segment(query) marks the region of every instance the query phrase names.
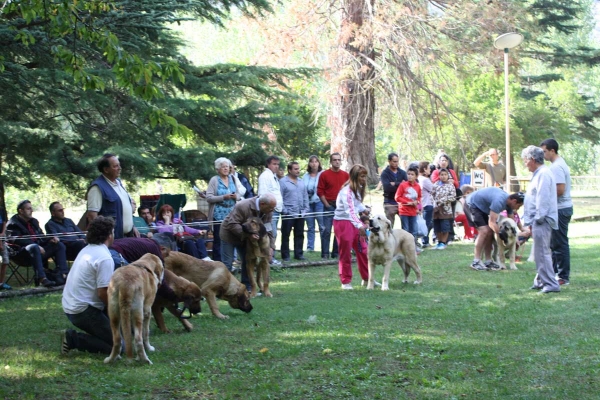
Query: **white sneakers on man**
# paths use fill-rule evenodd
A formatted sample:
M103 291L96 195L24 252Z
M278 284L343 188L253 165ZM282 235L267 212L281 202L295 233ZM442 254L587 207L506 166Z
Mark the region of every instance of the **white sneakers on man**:
M342 286L341 286L343 290L353 290L353 288L351 284L349 283L347 284L342 284Z

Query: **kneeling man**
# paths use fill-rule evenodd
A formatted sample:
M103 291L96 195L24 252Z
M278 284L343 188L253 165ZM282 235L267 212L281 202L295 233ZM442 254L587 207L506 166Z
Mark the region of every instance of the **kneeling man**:
M113 346L112 335L109 319L106 313L106 307L108 303L107 291L114 269L114 263L108 248L113 243L115 222L112 218L99 216L90 223L86 237L88 245L80 251L72 267L63 291L62 305L65 313L71 323L85 332L79 332L69 329L62 332L61 354L67 354L72 348L93 353L110 354Z

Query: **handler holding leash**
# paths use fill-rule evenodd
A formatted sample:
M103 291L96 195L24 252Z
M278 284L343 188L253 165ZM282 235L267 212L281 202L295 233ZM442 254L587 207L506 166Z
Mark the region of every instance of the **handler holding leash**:
M333 220L333 224L336 234L338 244L339 256L339 263L338 261L340 279L344 290L353 290L351 283L352 279L351 250L354 249L358 264L358 269L362 278L366 283L368 280L368 266L366 236L366 231L367 227L360 219L357 214L370 211L361 203L364 198L368 172L364 166L357 164L351 168L349 175L349 179L342 187L337 197L335 210Z

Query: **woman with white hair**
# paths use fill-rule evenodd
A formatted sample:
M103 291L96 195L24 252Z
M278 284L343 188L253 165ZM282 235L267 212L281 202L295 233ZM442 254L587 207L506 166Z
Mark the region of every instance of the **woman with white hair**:
M213 244L213 260L218 261L222 261L221 249L220 230L221 223L234 207L239 197L235 178L232 174L232 164L230 160L224 157L219 157L214 163L217 174L209 182L206 194L206 199L209 204L209 211L208 220L210 221L214 239Z

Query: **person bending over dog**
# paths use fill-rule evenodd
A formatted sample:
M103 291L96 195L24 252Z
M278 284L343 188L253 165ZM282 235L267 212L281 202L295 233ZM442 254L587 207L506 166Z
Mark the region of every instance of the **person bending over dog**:
M93 353L110 354L113 344L112 334L109 319L106 313L106 307L108 303L107 291L114 269L114 263L108 248L114 242L114 230L115 224L112 218L98 216L90 223L86 237L88 245L81 250L72 267L63 291L62 306L67 317L71 323L85 332L78 332L72 329L68 329L62 332L61 349L61 354L66 355L72 348Z
M275 247L275 242L273 236L271 221L277 202L275 197L270 193L266 193L258 197L243 200L237 203L232 210L223 221L220 231L220 235L222 246L223 263L226 265L227 269L231 270L233 259L228 255L233 255L233 248L235 247L242 262L241 280L250 293L251 287L246 266L246 245L242 242L243 232L244 234L242 225L251 217L256 217L260 218L265 226L270 240L271 256ZM256 234L256 239L259 239L258 234Z

